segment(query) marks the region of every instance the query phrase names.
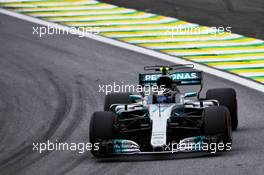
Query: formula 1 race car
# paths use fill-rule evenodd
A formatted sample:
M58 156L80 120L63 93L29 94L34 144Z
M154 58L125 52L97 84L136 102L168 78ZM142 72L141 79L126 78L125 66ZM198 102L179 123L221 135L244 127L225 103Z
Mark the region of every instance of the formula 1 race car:
M96 157L109 157L119 155L144 154L187 152L191 152L204 151L208 152L229 151L232 146L232 130L236 129L238 124L236 91L231 88L225 88L209 89L206 94L206 98L200 98L200 93L203 87L202 78L202 72L194 70L191 64L184 65L158 66L147 66L143 68L147 71L152 71L152 73L139 74L139 85L151 87L156 86L156 90L146 95L144 92L136 95L128 93L112 93L105 96L104 111L97 112L93 113L90 123L90 142L96 147L90 152ZM195 92L181 93L178 87L194 85L199 86L199 91Z

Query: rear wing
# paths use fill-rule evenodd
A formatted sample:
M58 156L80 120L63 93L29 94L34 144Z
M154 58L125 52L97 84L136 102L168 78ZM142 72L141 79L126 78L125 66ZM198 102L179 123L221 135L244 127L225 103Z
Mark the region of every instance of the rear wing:
M202 83L202 72L200 71L193 71L191 72L175 72L168 75L172 78L171 79L177 84L175 85L201 85ZM156 83L159 77L163 75L160 73L149 73L147 74L139 74L139 84L143 86L149 85L148 86L156 85Z

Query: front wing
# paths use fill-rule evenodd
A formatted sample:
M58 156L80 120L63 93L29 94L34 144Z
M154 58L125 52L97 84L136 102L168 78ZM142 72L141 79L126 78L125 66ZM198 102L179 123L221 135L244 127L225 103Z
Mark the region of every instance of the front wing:
M220 136L196 136L194 137L189 137L184 139L179 142L175 142L169 143L160 148L156 148L148 151L141 151L140 145L131 140L118 139L108 140L103 140L99 142L99 149L93 151L93 155L103 157L105 156L110 157L108 156L129 155L152 154L171 154L183 152L208 152L215 153L221 151L227 151L231 150L232 143L223 143Z

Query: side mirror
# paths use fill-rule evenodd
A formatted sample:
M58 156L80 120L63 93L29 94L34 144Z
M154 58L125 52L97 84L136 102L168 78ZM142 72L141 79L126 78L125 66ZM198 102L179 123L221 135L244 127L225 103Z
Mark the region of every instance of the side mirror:
M132 101L143 100L143 97L140 95L129 95L129 97Z
M187 92L189 93L185 93L184 96L185 97L194 97L198 96L198 93L196 92Z

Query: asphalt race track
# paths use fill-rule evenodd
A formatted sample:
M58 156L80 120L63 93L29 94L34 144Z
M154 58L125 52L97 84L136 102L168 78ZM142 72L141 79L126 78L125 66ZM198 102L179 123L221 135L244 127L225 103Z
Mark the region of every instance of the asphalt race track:
M143 156L138 156L101 160L93 158L89 152L82 154L69 151L60 151L46 152L41 154L32 151L32 143L56 139L61 142L89 142L88 136L90 115L94 111L103 109L104 94L98 92L98 84L111 84L115 82L137 83L137 74L142 71L144 65L169 64L169 63L158 59L105 44L90 39L67 35L40 37L32 35L32 27L37 25L0 14L0 175L7 175L17 174L22 175L50 174L55 175L67 174L71 175L104 174L186 174L194 175L201 174L238 174L262 175L264 170L264 152L263 148L264 142L263 136L264 132L264 94L214 76L205 74L204 79L204 93L206 89L218 87L232 87L236 89L238 97L239 115L239 127L233 136L234 141L232 151L218 156L190 154Z

